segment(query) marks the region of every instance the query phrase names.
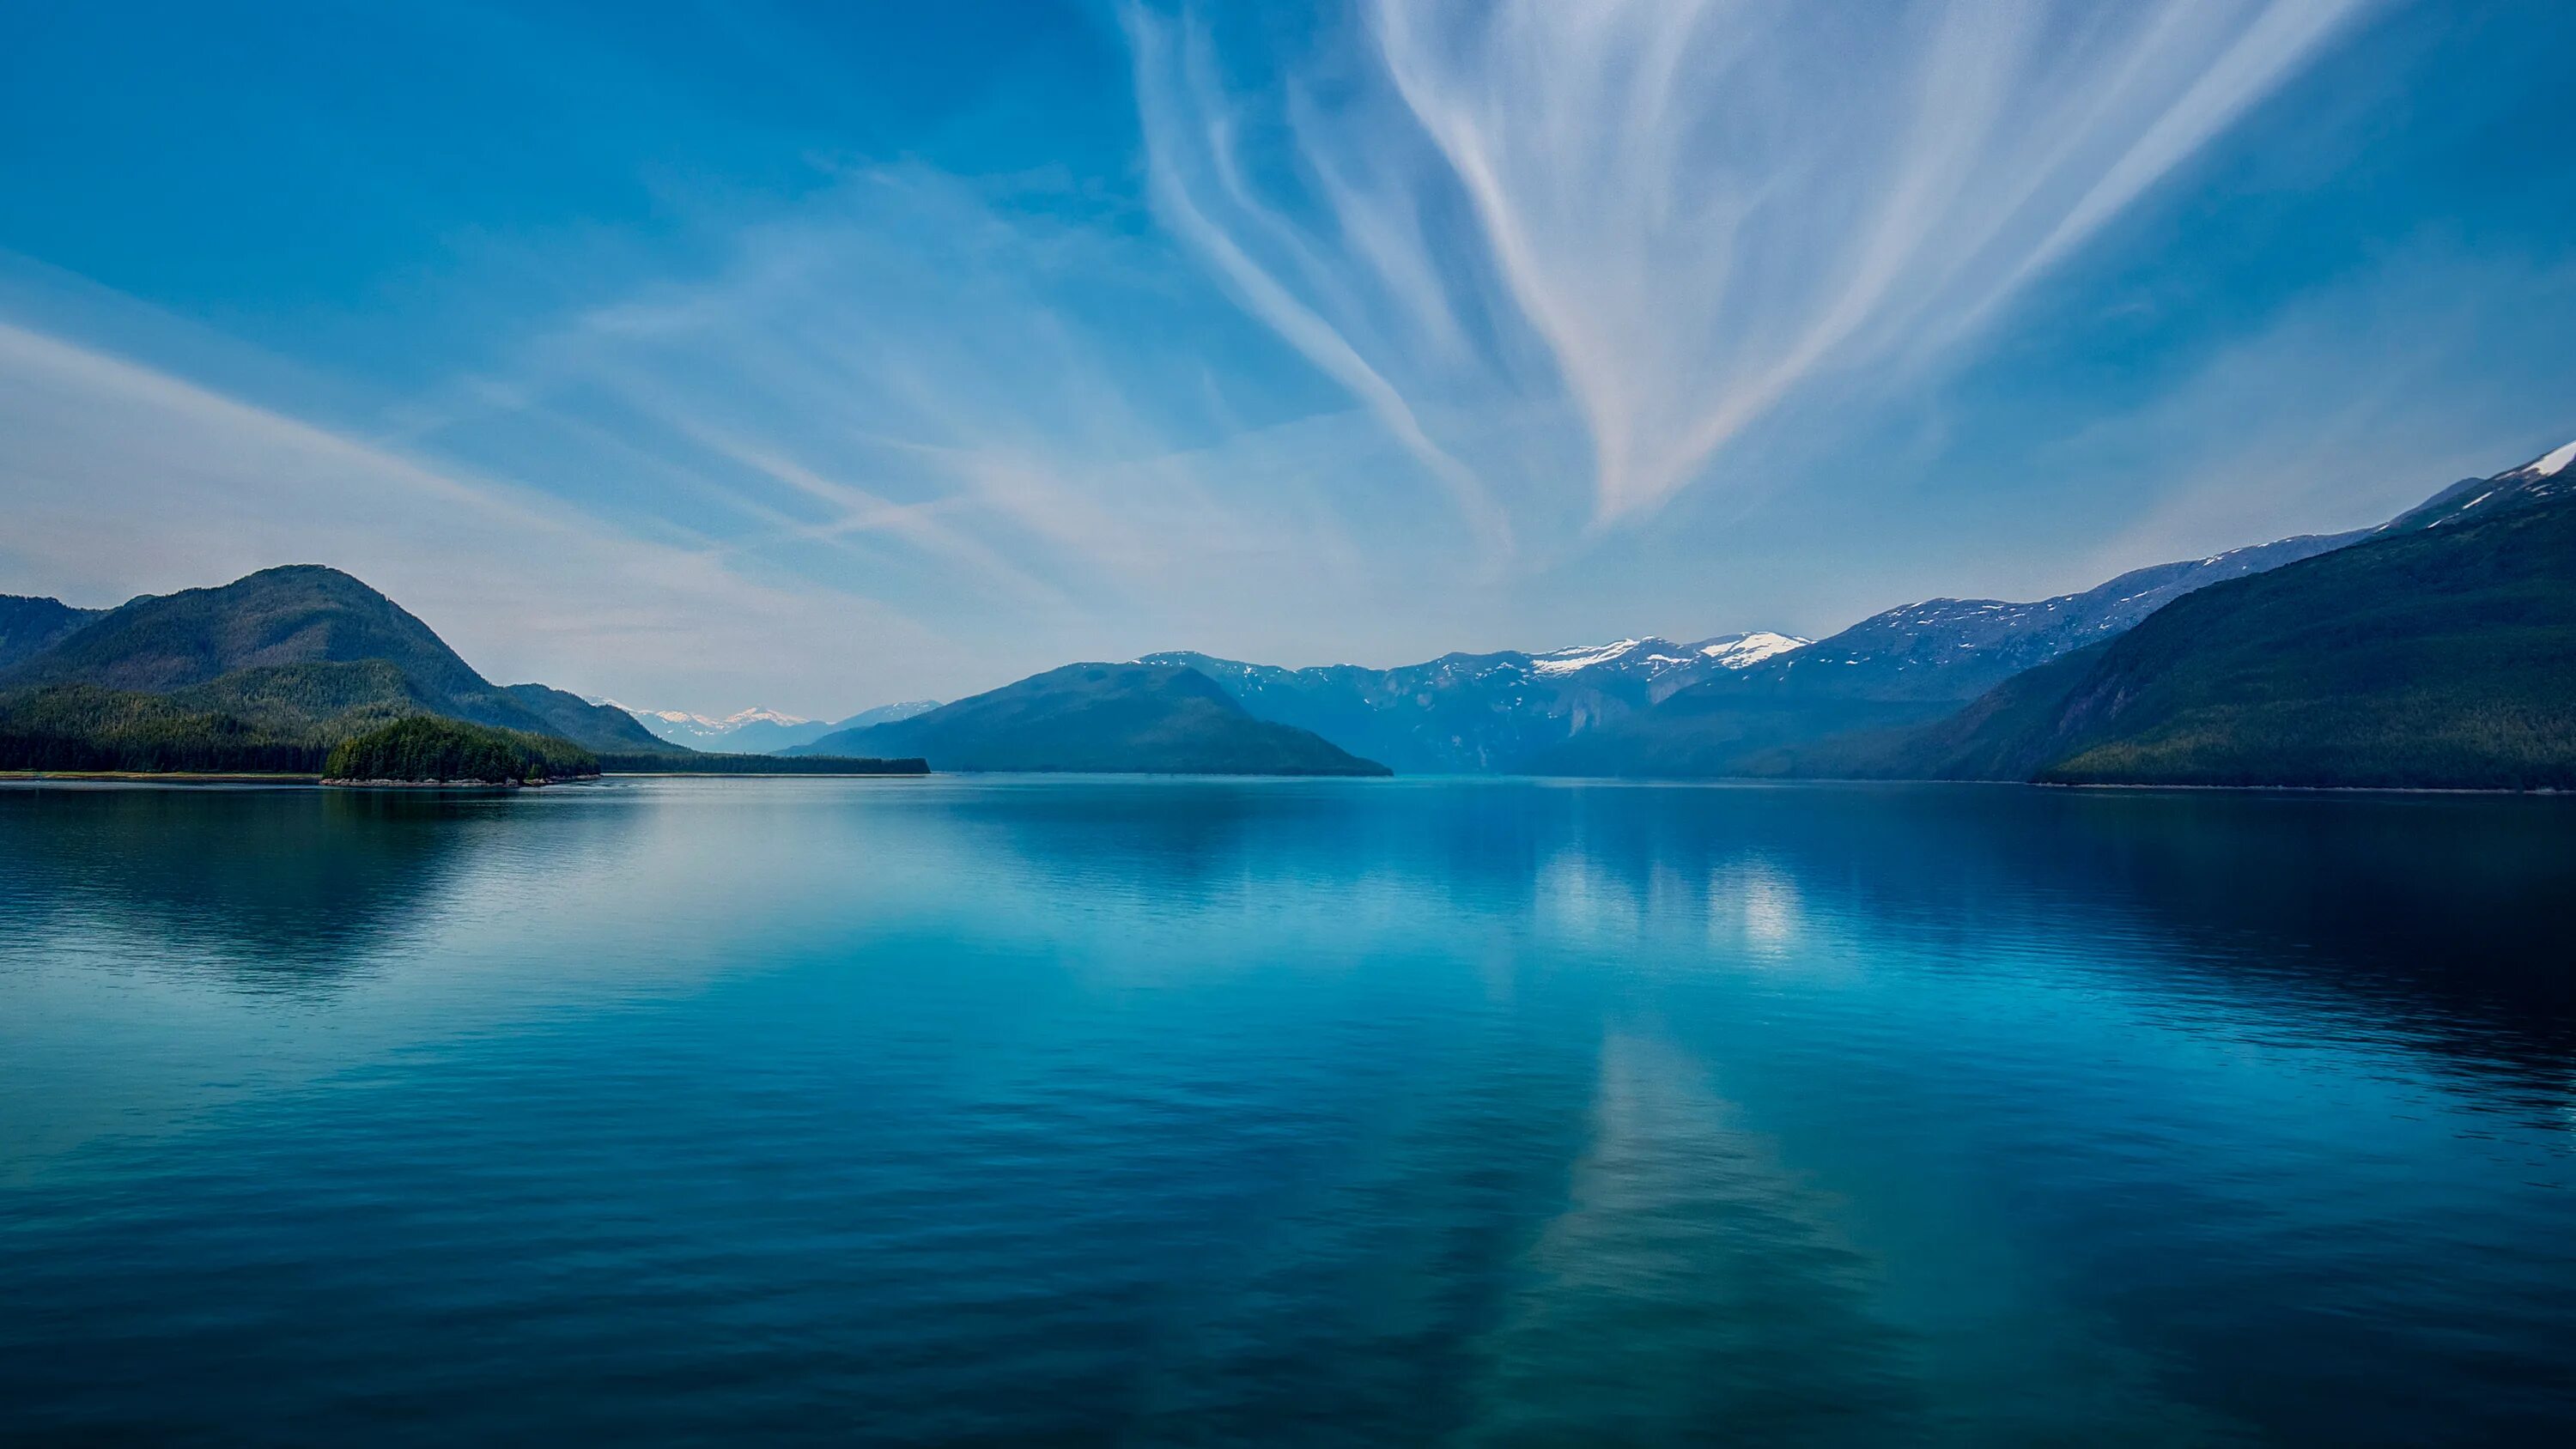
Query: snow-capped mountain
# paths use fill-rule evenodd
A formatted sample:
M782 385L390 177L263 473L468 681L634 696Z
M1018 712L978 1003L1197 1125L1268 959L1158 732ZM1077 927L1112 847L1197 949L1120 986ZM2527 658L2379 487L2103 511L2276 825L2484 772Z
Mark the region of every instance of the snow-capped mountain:
M1625 676L1656 680L1680 671L1700 671L1713 664L1723 668L1743 668L1779 653L1802 646L1811 641L1768 631L1719 635L1683 646L1661 638L1626 639L1603 645L1574 647L1529 656L1532 672L1547 677L1568 677L1595 670L1611 670Z
M2549 480L2564 482L2571 471L2576 471L2576 441L2572 441L2547 453L2527 464L2499 475L2499 479L2518 479L2534 482Z
M941 701L930 699L917 699L873 707L830 724L829 731L833 732L907 720L940 707Z
M1774 631L1718 635L1688 645L1650 636L1534 653L1453 654L1423 663L1383 670L1344 665L1294 669L1227 660L1187 651L1148 655L1140 662L1187 665L1213 677L1256 716L1309 729L1356 753L1406 772L1439 773L1512 769L1536 751L1644 708L1693 683L1799 648L1808 641Z
M712 736L727 733L756 722L792 726L814 722L806 718L783 713L756 706L719 718L676 710L661 710L629 706L612 699L591 699L593 704L623 709L640 719L649 719L676 729L683 729Z
M1733 677L1744 684L1775 684L1829 670L1830 681L1805 680L1839 694L1866 693L1886 698L1970 699L2013 674L2129 629L2177 597L2217 582L2265 571L2356 542L2367 532L2305 535L2131 571L2088 590L2030 602L1937 598L1888 609L1801 650L1760 661Z
M1767 631L1754 631L1747 633L1719 635L1690 646L1693 652L1727 669L1743 669L1757 664L1776 655L1804 647L1814 641Z
M2088 590L2030 602L1937 598L1888 609L1806 647L1784 651L1737 671L1710 675L1667 695L1649 714L1574 738L1533 762L1535 768L1572 773L1723 774L1780 768L1783 751L1849 731L1909 728L1959 709L2015 675L2123 634L2176 599L2211 585L2279 568L2396 531L2436 528L2576 492L2576 442L2510 470L2456 483L2378 528L2290 538L2131 571Z
M2086 591L2031 602L1938 598L1892 608L1795 652L1781 651L1702 686L1703 691L1764 685L1799 695L1965 701L2018 672L2126 631L2176 598L2212 584L2274 569L2390 531L2430 527L2576 492L2576 441L2488 478L2462 480L2378 528L2327 535L2305 535L2131 571Z
M624 710L660 739L697 749L724 753L769 754L811 742L837 730L905 718L936 706L936 701L916 701L878 707L841 721L816 720L756 706L721 717L631 706L607 698L589 701Z
M2462 479L2431 499L2382 526L2377 532L2436 527L2468 517L2492 513L2576 492L2576 442L2571 442L2525 464L2485 478Z

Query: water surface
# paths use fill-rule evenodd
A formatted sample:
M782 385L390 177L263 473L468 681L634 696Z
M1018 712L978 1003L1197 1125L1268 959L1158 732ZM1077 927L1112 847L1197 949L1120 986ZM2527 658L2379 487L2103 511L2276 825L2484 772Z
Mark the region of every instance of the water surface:
M0 789L0 1436L318 1443L549 1441L2038 1444L2565 1442L2576 1430L2575 801L1902 787L1676 788L1485 781L936 780L620 780L498 797L266 790Z

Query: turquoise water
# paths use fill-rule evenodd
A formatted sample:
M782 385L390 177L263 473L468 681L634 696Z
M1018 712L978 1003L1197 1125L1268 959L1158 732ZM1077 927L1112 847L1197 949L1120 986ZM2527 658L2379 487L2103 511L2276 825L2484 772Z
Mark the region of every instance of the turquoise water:
M1186 1443L2394 1443L2543 1441L2576 1432L2576 801L1897 788L1667 788L1491 782L940 780L622 780L496 797L260 790L0 789L0 1437L352 1443L836 1441Z

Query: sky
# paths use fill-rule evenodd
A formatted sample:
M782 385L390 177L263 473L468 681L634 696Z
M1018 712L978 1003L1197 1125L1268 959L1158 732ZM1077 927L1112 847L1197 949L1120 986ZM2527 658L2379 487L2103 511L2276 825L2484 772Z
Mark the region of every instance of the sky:
M141 4L0 0L0 590L100 606L298 561L345 567L416 612L488 676L716 715L754 704L827 719L893 699L961 696L1060 663L1180 648L1296 666L1770 628L1813 636L1925 596L2041 598L2147 563L2379 521L2457 478L2500 471L2576 437L2576 6L2344 0L1811 5L1780 0L648 4Z

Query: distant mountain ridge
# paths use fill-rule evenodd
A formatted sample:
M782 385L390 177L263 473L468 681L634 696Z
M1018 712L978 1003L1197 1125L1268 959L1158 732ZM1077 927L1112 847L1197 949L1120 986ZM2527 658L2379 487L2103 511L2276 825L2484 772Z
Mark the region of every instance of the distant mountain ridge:
M1509 771L1542 749L1645 708L1700 679L1754 666L1808 642L1793 636L1761 631L1720 635L1686 645L1653 636L1544 652L1454 653L1425 663L1382 670L1346 665L1293 669L1222 659L1186 650L1149 654L1140 663L1185 666L1207 674L1256 717L1308 730L1408 774Z
M2572 441L2529 462L2488 477L2463 479L2371 532L2386 533L2407 529L2439 527L2478 515L2481 509L2487 514L2576 494L2576 441Z
M1662 776L1776 774L1819 742L1908 731L1957 714L2030 672L2123 636L2176 601L2218 584L2260 575L2398 533L2447 527L2576 492L2576 442L2511 470L2455 484L2377 528L2288 538L2133 570L2086 590L2035 601L1935 598L1886 610L1816 642L1775 635L1721 636L1694 646L1647 638L1540 653L1457 654L1385 671L1345 665L1291 669L1180 651L1147 655L1142 662L1184 665L1205 672L1260 718L1296 725L1407 771Z
M687 748L659 739L622 711L596 706L576 694L540 684L529 683L506 686L503 693L544 725L545 731L595 750L617 753L667 753Z
M2191 590L2323 553L2369 536L2360 532L2287 539L2130 571L2091 589L2033 602L1938 598L1889 609L1817 642L1769 631L1721 635L1686 645L1651 637L1540 653L1455 654L1385 671L1345 665L1290 669L1179 651L1145 655L1142 662L1186 664L1216 679L1256 716L1305 728L1407 772L1518 772L1584 774L1723 774L1751 751L1856 728L1896 725L1953 711L2018 672L2119 633Z
M658 739L691 748L757 754L774 754L812 743L830 733L908 718L938 706L936 700L916 700L874 707L838 721L813 720L755 706L718 718L681 711L630 706L611 699L590 699L588 703L624 711Z
M1969 698L2012 674L2127 630L2178 597L2218 582L2279 567L2368 538L2368 530L2330 535L2302 535L2191 560L2134 569L2087 590L2026 603L1987 599L1931 599L1884 611L1788 656L1779 657L1738 676L1744 681L1784 681L1799 671L1827 670L1846 694L1863 679L1884 697ZM1860 669L1858 677L1838 672Z
M901 720L836 733L788 753L922 756L934 769L977 771L1118 772L1266 775L1383 775L1388 767L1353 755L1309 731L1255 718L1205 674L1179 665L1090 663L1065 666Z
M1767 763L1783 774L2209 785L2439 786L2457 788L2576 788L2576 489L2526 493L2515 506L2453 514L2276 571L2227 583L2180 600L2130 632L2009 680L1958 714L1906 732L1825 740Z
M2576 442L2510 471L2454 484L2378 528L2330 537L2337 546L2305 555L2169 594L2151 614L2005 677L1962 707L1932 706L1867 673L1838 703L1814 683L1802 699L1783 690L1729 699L1704 689L1681 694L1620 738L1590 743L1611 753L1605 773L2056 780L2089 783L2443 785L2512 788L2576 779L2576 617ZM1828 687L1842 658L1836 637L1803 654ZM2103 586L2123 611L2148 569ZM2202 564L2237 564L2256 551L2240 550Z
M2034 602L1935 598L1880 612L1818 642L1762 631L1681 643L1654 637L1536 652L1457 653L1402 668L1282 668L1182 651L1053 670L948 705L889 705L832 725L754 708L717 721L671 711L633 711L536 684L493 686L399 605L338 570L300 564L100 611L0 595L0 754L43 759L298 759L355 729L420 714L558 737L629 763L687 758L685 747L645 727L698 728L808 759L923 756L942 768L1312 774L1461 771L1644 776L1831 775L2213 783L2556 783L2576 745L2563 700L2576 696L2576 442L2510 470L2453 484L2373 530L2290 538L2128 572L2093 588ZM755 755L694 757L723 772L768 770Z

